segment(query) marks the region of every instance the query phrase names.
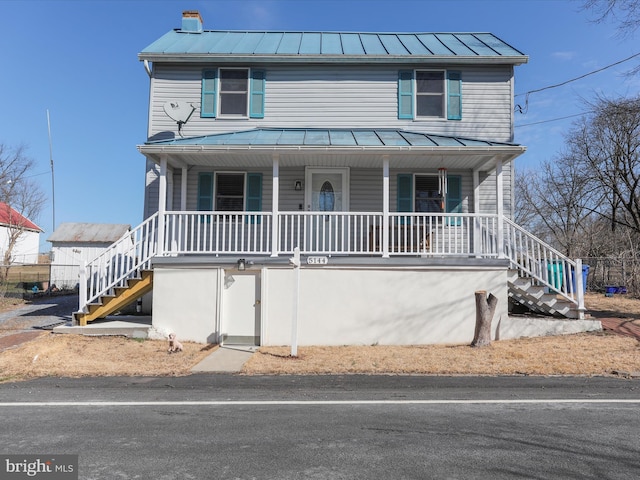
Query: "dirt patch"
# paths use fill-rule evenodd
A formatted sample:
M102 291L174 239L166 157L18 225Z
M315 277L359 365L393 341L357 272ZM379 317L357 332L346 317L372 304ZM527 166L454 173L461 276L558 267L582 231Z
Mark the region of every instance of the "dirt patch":
M301 347L297 358L291 358L289 347L263 347L245 365L243 374L352 374L357 373L386 374L487 375L605 375L617 372L640 373L640 343L632 337L605 332L564 336L498 341L485 348L473 348L466 345L442 346L389 346ZM37 332L30 341L0 353L0 382L44 376L78 377L83 376L149 375L156 376L189 375L192 367L198 363L216 347L187 342L182 342L186 350L177 354L167 354L167 341L141 341L117 337L88 337ZM640 300L625 296L605 297L601 294L588 294L586 304L595 318L623 318L640 325Z

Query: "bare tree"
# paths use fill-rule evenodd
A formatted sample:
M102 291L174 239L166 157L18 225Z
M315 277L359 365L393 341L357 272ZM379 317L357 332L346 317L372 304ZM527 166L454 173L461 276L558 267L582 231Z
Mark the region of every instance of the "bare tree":
M640 0L584 0L583 5L583 9L593 11L596 15L595 22L601 23L610 19L618 23L618 28L621 35L627 36L631 35L637 30L640 25Z
M592 210L610 221L612 231L619 224L640 233L640 97L631 99L610 100L599 97L592 105L592 114L581 121L568 135L569 148L578 168L582 169L592 180L591 184L594 191L599 193L600 204Z
M552 161L544 161L539 170L516 176L516 202L525 212L518 215L534 233L560 249L568 256L582 255L585 250L585 232L594 202L594 193L590 185L591 179L568 152L559 156Z
M0 283L5 284L9 267L13 261L13 252L20 238L29 227L25 219L36 219L46 203L46 196L40 187L30 177L35 166L34 160L26 155L26 149L23 145L13 148L0 144L0 201L7 221L8 241L1 257L3 267L0 271Z

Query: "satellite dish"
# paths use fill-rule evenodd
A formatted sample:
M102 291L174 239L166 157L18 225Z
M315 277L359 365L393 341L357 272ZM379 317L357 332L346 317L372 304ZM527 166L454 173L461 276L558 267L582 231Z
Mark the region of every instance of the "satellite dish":
M189 103L184 102L180 101L167 101L163 106L165 113L172 119L177 122L179 135L182 136L181 131L182 125L186 124L195 110L197 108Z

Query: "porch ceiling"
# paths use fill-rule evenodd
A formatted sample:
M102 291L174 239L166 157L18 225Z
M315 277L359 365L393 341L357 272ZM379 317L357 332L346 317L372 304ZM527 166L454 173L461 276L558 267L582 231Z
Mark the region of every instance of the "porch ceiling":
M248 131L152 142L139 146L138 150L157 165L165 155L169 167L178 168L193 166L261 168L270 167L276 157L281 167L310 166L369 168L381 167L384 158L388 158L392 168L433 169L445 166L451 169L469 169L488 170L495 166L496 160L509 161L526 151L524 146L457 137L443 136L393 130L329 130L307 129L257 129Z

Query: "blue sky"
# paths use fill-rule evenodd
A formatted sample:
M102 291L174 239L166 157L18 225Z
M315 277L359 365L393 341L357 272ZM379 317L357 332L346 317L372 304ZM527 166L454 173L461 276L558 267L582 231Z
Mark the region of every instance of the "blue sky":
M581 0L209 0L205 1L99 0L0 0L0 45L2 70L0 76L0 143L12 147L24 144L37 165L33 175L50 199L39 218L32 219L46 231L41 236L41 251L49 251L50 245L46 240L53 230L47 110L50 114L55 178L55 224L67 222L127 223L135 226L142 221L145 160L135 147L144 142L146 134L149 80L136 54L170 29L180 27L182 10L200 10L206 29L280 29L334 31L492 32L529 56L529 63L516 68L516 95L546 87L589 73L640 52L638 38L620 38L614 23L593 24L593 13L581 11ZM528 152L517 159L518 168L533 168L544 160L553 158L562 148L563 136L576 118L548 121L585 112L585 101L600 93L609 97L639 95L640 78L623 75L640 62L638 58L569 84L530 95L526 114L516 114L516 142L527 146ZM515 99L524 106L524 95Z

